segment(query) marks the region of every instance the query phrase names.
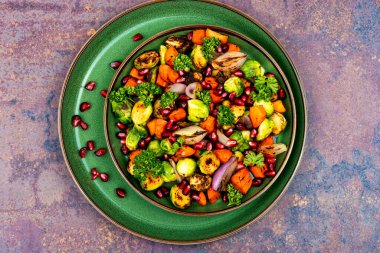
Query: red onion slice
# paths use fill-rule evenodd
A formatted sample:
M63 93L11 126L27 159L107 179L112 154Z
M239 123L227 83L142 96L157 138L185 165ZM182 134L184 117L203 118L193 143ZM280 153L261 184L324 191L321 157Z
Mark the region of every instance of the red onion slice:
M219 130L217 130L218 141L224 145L226 146L228 141L229 141L229 138L225 135Z
M176 83L174 84L170 87L169 91L174 92L180 94L185 94L187 86L184 84L180 83Z
M237 166L238 162L236 157L232 156L227 162L218 168L218 169L213 176L212 185L212 189L216 191L221 191L219 190L225 191L227 185L230 180L231 177Z
M198 82L194 82L194 83L189 84L186 88L185 92L187 96L193 99L195 98L195 92L196 88L199 83Z

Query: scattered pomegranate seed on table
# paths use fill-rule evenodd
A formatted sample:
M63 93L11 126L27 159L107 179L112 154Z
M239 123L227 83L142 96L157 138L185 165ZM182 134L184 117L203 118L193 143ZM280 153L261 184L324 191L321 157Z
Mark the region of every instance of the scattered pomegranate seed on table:
M102 156L106 153L106 149L104 148L99 148L96 152L95 150L95 155L98 156Z
M86 102L82 102L84 103L81 103L80 107L80 111L83 112L91 108L91 107L90 103Z
M83 130L87 130L88 128L87 122L86 124L82 119L80 122L80 125Z
M79 155L81 158L85 158L87 152L87 148L85 147L81 148L79 151Z
M121 62L119 61L113 61L115 62L111 62L110 65L111 68L116 69L121 65Z
M95 145L94 141L91 140L87 142L87 146L88 150L92 151L93 149L94 151Z
M85 85L85 89L90 90L88 91L93 91L96 85L97 84L93 81L91 81Z
M116 191L117 196L121 198L124 198L126 193L125 190L121 189L122 188L117 188Z
M109 175L106 173L102 173L100 174L100 178L103 182L107 182L109 179Z
M134 40L132 41L138 41L142 39L143 39L143 37L141 33L138 33L134 35L132 39Z
M95 180L100 174L97 170L96 168L92 168L91 170L92 180Z
M78 115L74 115L72 118L72 126L76 127L79 126L81 121L82 121L80 116Z
M102 90L100 93L102 97L106 97L107 95L107 90Z

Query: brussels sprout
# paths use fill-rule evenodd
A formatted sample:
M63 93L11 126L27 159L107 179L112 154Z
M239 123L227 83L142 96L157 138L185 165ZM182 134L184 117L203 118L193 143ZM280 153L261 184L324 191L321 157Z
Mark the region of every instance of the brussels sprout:
M164 151L160 146L160 141L158 140L152 140L149 144L147 149L153 152L154 152L154 154L158 157L162 156L163 154L164 156Z
M287 124L287 121L285 117L280 113L275 112L269 119L273 121L274 125L272 130L273 134L277 135L281 133L285 128Z
M232 148L232 151L240 151L242 152L250 148L248 144L248 143L250 140L250 131L246 130L242 131L234 131L232 135L231 134L230 139L236 140L238 144L238 145Z
M242 117L244 114L245 110L245 106L242 106L232 105L230 108L235 117L234 122L235 123L237 123L239 121L240 117Z
M176 169L179 175L183 177L188 177L194 174L195 170L197 165L194 159L188 158L182 158L184 159L180 159L177 164Z
M244 74L245 77L248 78L252 78L256 76L262 76L264 73L262 70L261 66L259 62L254 60L247 60L240 69Z
M254 106L258 106L259 105L263 106L267 114L267 118L268 117L272 115L274 111L274 107L272 103L272 102L269 101L267 102L263 100L259 100L254 103Z
M240 97L243 94L244 90L244 84L242 80L238 77L236 76L232 76L234 77L231 77L224 82L224 89L228 92L230 93L235 92L236 96L236 97Z
M147 51L142 54L134 60L134 64L137 69L150 68L151 68L155 67L158 63L160 59L159 54L155 51Z
M147 80L152 83L156 83L157 76L158 72L158 68L157 66L153 68L152 68L150 72L147 75Z
M258 129L258 133L256 137L257 141L261 141L263 140L270 135L274 126L274 122L270 119L265 119L260 125Z
M145 125L149 119L153 111L153 109L151 105L150 105L146 107L142 101L138 101L134 106L132 110L132 121L133 121L135 125Z
M170 164L169 162L165 161L162 162L162 163L164 170L164 175L163 173L162 177L165 183L166 182L171 182L176 180L177 179L176 175L175 170Z
M220 161L215 154L211 151L207 151L203 153L199 159L198 163L200 170L203 174L210 175L211 175L218 169L220 165Z
M151 191L156 189L163 185L164 181L162 177L161 176L153 177L153 176L149 171L146 175L146 179L140 182L141 187L145 190L147 191Z
M132 151L137 149L138 144L141 139L140 135L139 130L134 127L128 132L126 139L126 145L128 148L128 149Z
M191 189L193 190L200 191L204 191L208 189L211 185L212 179L210 176L207 175L195 174L191 176L189 181Z
M190 99L192 100L188 100L188 120L194 122L199 122L204 119L206 119L209 115L209 106L204 104L201 100L195 99Z
M175 35L171 36L165 41L168 46L172 46L177 49L178 52L183 53L189 49L191 45L191 43L187 38L186 36L180 36Z
M134 125L134 127L137 131L140 136L140 138L146 138L148 136L148 132L146 128L143 126L138 125Z
M191 199L190 194L186 195L184 195L182 189L180 189L177 185L173 185L170 192L170 197L171 201L175 207L182 209L184 209L191 205Z
M198 46L195 46L191 54L191 59L193 60L195 67L199 68L197 69L201 69L205 67L206 67L208 61L207 60L204 56L201 45L196 45Z
M165 139L161 141L160 146L161 148L164 152L165 153L169 155L173 155L180 149L181 145L178 141L172 144L169 139Z
M111 101L112 111L113 111L120 122L125 124L126 123L131 122L132 104L127 101L123 101L122 103L119 103L115 101L109 100Z
M234 155L238 160L238 162L242 162L244 160L244 156L242 152L238 151L236 151L235 150Z
M161 45L160 48L159 52L160 56L160 62L162 65L166 64L165 58L166 50L167 52L167 47L163 45Z

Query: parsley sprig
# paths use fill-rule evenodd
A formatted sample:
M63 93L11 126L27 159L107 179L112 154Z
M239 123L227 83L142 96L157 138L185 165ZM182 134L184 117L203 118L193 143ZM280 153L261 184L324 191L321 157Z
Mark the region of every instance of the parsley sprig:
M221 104L218 108L217 118L218 122L219 125L224 126L232 125L234 122L235 117L230 108L226 106L222 105Z
M152 173L153 178L163 174L163 169L162 162L156 158L156 156L153 151L147 150L143 150L140 154L135 157L134 161L134 165L133 169L134 177L141 181L145 180L148 172Z
M243 196L238 190L234 188L234 187L230 182L227 187L227 193L228 201L229 201L227 206L236 206L241 204L241 199L242 201Z
M162 108L165 108L171 106L179 96L178 93L173 92L169 91L165 93L161 96L161 104Z
M256 91L251 93L251 98L255 101L263 100L266 101L270 101L272 94L276 93L279 87L278 82L275 77L269 76L271 77L261 76L260 77L256 77L255 80L254 84Z
M262 153L258 153L256 156L255 152L251 151L253 152L249 152L244 159L244 165L247 166L255 166L255 165L261 168L264 166L264 158Z
M204 90L200 91L196 91L195 95L197 95L195 96L205 104L209 106L212 102L211 96L209 91L207 90Z
M183 54L179 53L178 56L175 57L174 62L174 70L177 71L182 70L186 72L189 72L190 70L194 70L195 68L192 61L188 55Z
M143 83L142 83L136 86L135 87L134 89L139 99L143 102L145 106L147 106L152 103L153 99L154 99L154 95L158 95L162 93L162 89L160 87L153 83L147 82Z
M210 38L204 38L202 47L202 51L205 58L208 60L212 59L216 50L221 43L219 39L214 37Z

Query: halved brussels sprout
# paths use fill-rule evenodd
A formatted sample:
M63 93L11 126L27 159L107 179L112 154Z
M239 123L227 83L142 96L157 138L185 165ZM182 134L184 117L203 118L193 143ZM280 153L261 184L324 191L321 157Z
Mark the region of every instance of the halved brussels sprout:
M146 107L142 101L138 101L134 106L132 110L132 121L137 125L145 125L149 119L153 111L153 109L151 105L150 105Z
M160 55L160 62L162 65L166 64L165 58L166 50L167 52L167 47L163 45L162 46L161 44L159 53Z
M229 138L237 141L238 145L232 148L232 151L240 151L242 152L250 148L248 144L248 143L250 139L250 132L247 130L243 131L234 131L230 137Z
M188 177L194 174L195 170L197 165L194 159L188 158L182 158L184 159L180 159L177 163L176 169L179 175L183 177Z
M257 141L261 141L263 140L271 134L274 126L274 122L270 119L265 119L260 125L258 129L258 133L256 137Z
M191 199L190 194L186 195L184 195L182 189L180 189L177 185L173 185L170 192L170 197L171 201L175 207L182 209L184 209L191 205Z
M198 46L195 46L191 54L191 59L193 60L195 67L199 68L197 69L201 69L205 67L206 67L208 61L207 60L204 56L201 45L196 45Z
M254 106L258 106L259 105L263 106L267 114L267 118L268 117L272 115L274 111L274 107L272 103L273 102L267 101L267 102L263 100L259 100L254 103Z
M156 81L158 73L158 67L156 66L157 67L152 68L150 72L149 72L147 76L147 80L152 83L156 83Z
M264 73L262 70L261 66L259 62L254 60L247 60L240 69L244 74L245 77L248 78L252 78L256 76L262 76Z
M207 151L203 153L199 159L198 163L200 170L203 174L210 175L211 175L218 169L220 165L220 161L215 154L211 151Z
M236 151L235 150L234 155L238 160L238 162L240 162L244 160L244 156L242 152L238 151Z
M120 122L125 124L126 123L131 122L131 116L132 108L132 104L127 101L126 100L120 103L110 100L111 101L112 111L113 111Z
M168 46L172 46L177 49L178 52L183 53L189 49L191 45L191 43L187 38L186 36L180 36L175 35L171 36L165 41Z
M169 155L174 155L178 150L181 146L178 142L175 142L172 144L169 139L165 139L161 141L160 146L161 148L164 152L165 153Z
M177 179L175 170L170 164L168 161L163 161L162 163L164 170L164 175L163 173L162 177L165 183L166 182L171 182L176 180Z
M163 154L164 156L164 151L160 146L160 141L158 140L154 140L150 141L147 149L151 151L158 157L162 156Z
M139 131L134 126L128 133L126 139L126 145L128 149L132 151L137 149L138 144L141 139Z
M244 90L244 84L242 80L238 77L236 76L232 76L234 77L231 77L224 82L224 89L228 92L230 93L235 92L237 98L243 94Z
M199 122L204 119L206 119L209 115L209 106L204 104L201 100L195 99L190 99L192 100L188 100L188 120L194 122Z
M240 117L242 117L244 114L245 110L245 106L232 105L230 108L235 117L234 122L235 123L237 123L239 121Z
M151 191L156 189L163 185L164 181L162 177L161 176L153 177L153 176L149 171L146 175L146 179L140 182L141 187L145 190L147 191Z
M158 63L160 59L159 54L155 51L151 50L153 51L149 51L145 52L138 57L134 60L134 64L137 69L150 68L151 68L155 67Z
M212 179L210 176L207 175L195 174L191 176L189 181L191 189L193 190L200 191L204 191L208 189L211 185Z
M287 124L287 121L285 117L280 113L275 112L269 119L271 119L273 121L274 125L272 130L273 134L277 135L281 133L285 128Z

